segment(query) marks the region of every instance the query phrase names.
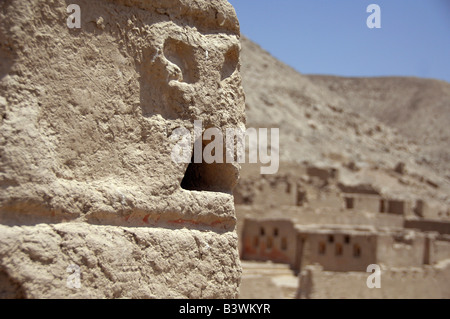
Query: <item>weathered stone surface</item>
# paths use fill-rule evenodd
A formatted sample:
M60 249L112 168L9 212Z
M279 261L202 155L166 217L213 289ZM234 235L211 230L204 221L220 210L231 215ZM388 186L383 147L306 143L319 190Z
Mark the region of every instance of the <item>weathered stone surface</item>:
M1 115L0 148L0 297L124 297L128 298L199 297L236 297L241 272L238 258L232 190L238 179L239 168L233 164L203 165L206 184L204 191L189 191L180 186L189 164L177 164L171 160L171 151L176 142L170 139L173 129L183 126L191 130L194 120L202 120L204 127L236 127L244 124L244 98L239 70L239 27L234 10L227 1L185 0L159 1L129 0L73 0L81 9L81 28L70 29L66 26L68 1L45 0L1 2L0 7L0 108ZM67 267L72 264L79 265L81 273L81 289L71 289L66 286Z
M53 225L43 224L32 226L0 226L0 250L2 274L0 281L0 298L22 297L33 298L209 298L234 297L240 278L237 263L237 236L231 232L220 234L209 231L205 232L197 230L153 228L138 227L134 228L111 226L100 226L83 223L62 223ZM67 281L72 273L67 272L67 267L77 264L80 268L80 289L67 287Z
M450 295L450 289L447 283L450 276L450 262L447 260L438 264L424 268L396 268L382 267L381 278L381 285L380 289L374 288L370 290L367 286L367 282L369 273L359 272L333 272L323 271L322 267L310 265L306 267L299 277L301 287L298 292L296 297L302 299L448 299Z

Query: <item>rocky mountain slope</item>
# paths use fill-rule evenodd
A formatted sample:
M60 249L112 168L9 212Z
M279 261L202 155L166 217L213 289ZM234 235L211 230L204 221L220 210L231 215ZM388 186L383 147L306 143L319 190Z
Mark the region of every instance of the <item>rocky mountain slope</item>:
M247 127L280 127L280 158L283 163L310 163L337 166L354 179L363 179L371 176L371 182L379 184L380 188L392 188L385 190L436 198L442 202L450 203L450 170L447 163L449 152L448 148L450 131L446 126L450 123L448 111L450 107L450 84L441 81L409 78L348 78L304 75L279 61L248 39L242 37L241 68L246 99Z
M429 79L400 77L366 78L346 78L330 76L307 76L313 83L326 88L344 98L344 107L355 112L372 117L391 127L396 129L413 143L420 145L421 150L428 162L446 175L450 173L448 163L450 159L450 84L444 81Z

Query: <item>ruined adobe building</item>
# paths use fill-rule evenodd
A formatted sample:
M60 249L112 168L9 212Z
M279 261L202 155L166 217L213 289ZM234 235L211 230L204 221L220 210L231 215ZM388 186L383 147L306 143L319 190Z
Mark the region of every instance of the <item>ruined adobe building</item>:
M245 219L242 240L241 258L247 260L253 260L270 261L289 264L294 271L298 273L307 265L318 264L322 266L324 270L341 272L352 271L366 271L368 264L381 264L391 267L418 267L437 263L450 257L450 237L446 235L439 235L435 233L424 233L412 230L406 230L395 228L386 229L364 226L352 226L336 225L332 226L320 225L302 225L294 223L290 220L274 219Z
M171 160L171 150L176 142L169 139L173 129L183 126L191 130L194 120L203 120L204 127L236 127L244 124L244 98L239 70L239 26L234 10L227 1L187 0L35 0L29 1L14 0L0 2L0 184L0 298L232 298L237 296L241 270L237 247L236 222L232 192L239 175L238 165L177 164ZM67 5L74 3L81 7L81 28L68 29ZM79 267L81 287L68 287L67 282L71 267Z
M361 224L345 224L345 218L334 224L317 223L304 225L305 219L300 216L301 223L295 221L295 217L289 219L278 217L245 218L241 232L241 257L244 261L245 269L241 289L247 296L252 293L252 286L267 286L277 292L279 297L294 298L450 298L448 283L450 276L450 236L434 232L422 232L418 230L404 229L402 224L391 223L387 220L379 226L370 225L370 219L360 219ZM373 264L380 265L382 272L382 289L370 289L365 285L368 276L367 267ZM279 266L270 266L267 262L287 265L293 271L291 276L279 272ZM254 270L259 265L247 261L266 262L264 266L259 266L259 272ZM273 277L269 277L266 268L273 269ZM297 276L297 284L293 283L292 275ZM263 293L266 298L271 294ZM296 293L291 292L296 287Z
M305 299L340 299L344 298L353 299L423 299L427 298L432 299L448 299L450 295L449 280L450 266L449 259L433 267L429 266L419 268L415 267L403 268L382 268L381 284L381 288L368 289L366 283L369 273L359 272L334 272L324 271L321 267L316 265L307 267L300 277L300 288L296 295L296 298Z
M287 168L275 175L259 176L253 172L251 167L245 169L248 176L244 177L234 192L235 196L235 202L244 216L258 216L251 213L249 207L261 207L282 208L283 212L296 211L289 216L303 216L307 219L299 222L309 224L315 215L306 212L324 213L330 221L346 214L354 215L352 218L363 218L368 216L375 220L386 220L395 221L394 227L400 223L405 227L450 234L450 207L429 198L425 199L412 195L408 191L394 192L380 190L379 186L361 182L357 180L349 182L339 177L341 168L314 165L284 164ZM354 223L348 218L342 217L341 223ZM326 223L323 217L320 223Z
M237 188L238 234L240 238L240 253L246 268L243 279L243 290L247 296L252 293L252 286L257 287L257 278L262 282L258 285L269 287L287 296L295 297L289 292L293 283L288 283L286 274L277 275L279 266L274 268L274 278L264 275L266 265L261 267L260 274L256 270L259 264L248 263L254 261L288 265L298 277L296 298L422 298L426 297L449 298L450 292L446 287L450 273L450 223L443 218L425 219L418 212L422 201L395 194L388 196L372 185L361 183L345 183L339 180L339 171L334 168L295 166L288 171L281 171L277 176L265 176L257 180L248 179ZM367 267L371 264L379 264L386 275L383 292L374 292L366 287ZM273 284L278 281L285 281L286 286ZM413 291L403 291L401 287L410 287ZM411 284L405 285L405 280Z

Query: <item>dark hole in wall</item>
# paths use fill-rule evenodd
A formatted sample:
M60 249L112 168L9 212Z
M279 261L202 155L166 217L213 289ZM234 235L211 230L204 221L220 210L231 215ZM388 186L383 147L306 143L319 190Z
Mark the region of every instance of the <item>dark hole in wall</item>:
M346 197L345 200L347 210L348 209L353 209L354 207L354 199L350 197Z
M389 201L388 202L388 212L394 214L404 214L404 206L405 206L403 201L391 200Z
M385 211L385 202L384 200L380 200L380 213L384 213Z
M344 242L347 244L351 243L350 242L350 236L349 235L345 235L344 238Z
M279 228L274 228L274 233L273 231L274 237L277 237L279 232L278 229Z
M238 180L238 170L233 164L225 163L225 159L222 163L206 163L203 158L202 163L195 163L194 158L195 154L193 149L191 161L188 166L181 182L181 187L184 189L194 191L199 191L222 192L231 194ZM202 153L208 142L203 141L202 146Z
M306 201L307 203L307 194L305 190L298 188L296 201L296 205L299 206L303 206Z

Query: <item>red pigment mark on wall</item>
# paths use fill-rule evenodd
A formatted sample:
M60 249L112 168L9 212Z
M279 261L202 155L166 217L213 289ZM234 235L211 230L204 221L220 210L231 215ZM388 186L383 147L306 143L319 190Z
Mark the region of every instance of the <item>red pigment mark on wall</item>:
M129 221L127 220L129 219L131 215L127 215L129 216L125 216L124 219L125 221Z
M198 222L199 221L180 219L176 219L178 220L171 220L167 222L169 223L182 225L183 224L197 225L204 226L215 226L219 225L223 223L223 221L217 220L219 221L215 221L209 224Z
M143 222L147 224L148 224L148 219L150 215L151 214L149 214L145 215L145 217L143 218Z
M211 226L215 226L224 223L221 221L215 221L211 223Z
M180 219L176 220L172 220L168 221L168 223L177 224L189 224L200 225L200 223L192 220L187 220Z

